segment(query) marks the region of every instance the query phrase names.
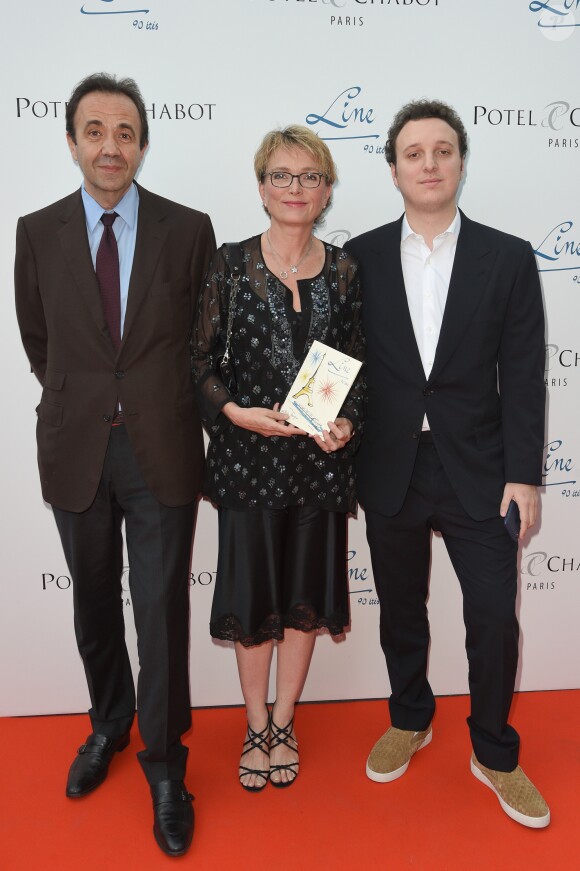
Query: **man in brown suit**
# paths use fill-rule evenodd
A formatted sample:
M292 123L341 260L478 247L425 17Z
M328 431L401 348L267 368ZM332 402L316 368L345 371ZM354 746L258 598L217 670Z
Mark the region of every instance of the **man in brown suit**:
M194 831L191 798L184 785L187 750L180 738L190 725L188 662L189 607L188 572L196 501L202 482L203 440L190 377L190 330L197 294L216 244L208 216L152 194L133 182L149 142L147 116L140 92L134 81L97 73L79 83L68 104L66 117L68 146L83 175L82 189L18 221L15 275L17 314L25 350L43 389L37 424L38 455L43 497L52 505L73 583L75 633L88 680L92 731L70 768L66 792L70 798L84 796L105 781L112 756L127 746L137 700L139 726L145 747L138 755L153 795L155 839L166 854L179 855L188 849ZM121 582L123 563L121 523L125 524L140 666L137 699L125 642Z

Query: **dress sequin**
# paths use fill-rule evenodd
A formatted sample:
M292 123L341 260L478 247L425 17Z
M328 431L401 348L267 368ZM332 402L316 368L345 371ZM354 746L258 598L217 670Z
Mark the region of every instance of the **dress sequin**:
M302 312L298 315L293 309L291 291L267 269L261 251L259 236L241 243L244 266L233 330L232 346L238 385L238 396L231 397L216 373L214 359L219 341L225 337L230 288L226 245L217 252L202 293L192 341L192 364L202 417L210 434L205 491L214 503L231 508L251 507L282 508L291 505L307 505L342 512L355 512L353 458L361 431L365 388L363 367L339 415L352 420L356 435L343 450L326 455L308 437L268 438L235 426L220 412L225 403L233 399L242 407L260 406L270 408L277 402L282 403L313 341L317 339L361 360L363 356L360 288L355 260L333 245L325 245L326 255L323 269L316 277L298 281Z

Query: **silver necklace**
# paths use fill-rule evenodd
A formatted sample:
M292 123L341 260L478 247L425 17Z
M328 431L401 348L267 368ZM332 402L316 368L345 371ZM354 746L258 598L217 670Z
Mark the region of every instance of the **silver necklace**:
M271 251L282 268L278 275L283 279L288 279L288 272L284 267L283 262L274 247L271 241L269 229L266 234ZM289 264L289 268L292 273L298 273L300 266L310 253L313 247L314 237L311 236L309 245L306 251L296 264Z

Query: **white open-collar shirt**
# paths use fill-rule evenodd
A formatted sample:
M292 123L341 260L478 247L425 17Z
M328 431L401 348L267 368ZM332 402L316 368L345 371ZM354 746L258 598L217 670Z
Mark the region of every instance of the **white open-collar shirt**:
M401 241L401 261L408 304L414 332L426 377L430 375L439 338L454 260L461 220L459 210L458 209L450 226L433 240L433 251L429 248L423 237L412 230L405 215L402 222ZM430 429L425 415L423 430Z

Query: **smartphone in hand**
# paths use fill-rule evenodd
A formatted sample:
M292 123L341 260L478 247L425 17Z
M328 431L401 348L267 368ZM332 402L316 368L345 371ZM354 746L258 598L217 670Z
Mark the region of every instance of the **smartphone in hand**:
M514 541L518 543L521 523L520 518L519 505L512 499L509 504L508 509L504 518L504 523L506 530L512 539Z

